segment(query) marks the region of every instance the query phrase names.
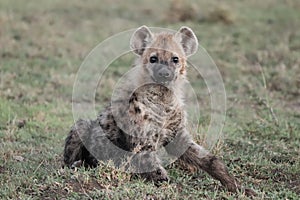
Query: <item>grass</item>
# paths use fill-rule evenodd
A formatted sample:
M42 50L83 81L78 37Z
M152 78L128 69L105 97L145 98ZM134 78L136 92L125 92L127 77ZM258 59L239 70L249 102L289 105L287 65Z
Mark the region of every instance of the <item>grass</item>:
M183 25L190 26L198 36L200 43L210 54L218 66L223 78L227 95L227 116L224 131L225 139L214 151L223 158L232 173L248 186L253 188L260 194L255 199L298 199L300 194L300 65L300 3L296 0L239 1L233 0L224 2L190 1L146 1L94 0L65 2L45 0L15 1L1 0L0 5L0 184L0 199L175 199L246 199L243 194L229 194L219 183L203 173L189 174L171 166L169 170L171 181L158 187L150 183L146 183L114 168L108 163L104 163L96 169L90 170L79 169L75 171L60 168L64 139L73 122L71 102L73 85L79 65L92 48L111 35L142 25L166 27L176 29ZM200 129L205 131L209 123L210 101L207 90L199 76L199 100L202 111ZM111 64L117 69L110 78L110 84L114 84L122 69L118 67L130 63L126 57ZM96 96L98 102L106 100L109 93L108 88L103 95ZM174 18L172 12L174 8L182 17ZM188 14L187 8L194 9Z

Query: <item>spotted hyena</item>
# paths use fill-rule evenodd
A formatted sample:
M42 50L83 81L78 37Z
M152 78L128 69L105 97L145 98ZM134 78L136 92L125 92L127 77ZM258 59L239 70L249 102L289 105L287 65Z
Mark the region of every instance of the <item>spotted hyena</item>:
M189 27L183 27L176 33L152 33L145 25L135 31L131 38L130 45L133 51L138 55L133 72L129 74L123 84L122 89L116 91L117 97L112 100L110 105L101 112L95 120L78 120L72 128L65 141L64 162L67 166L72 167L83 165L96 168L99 160L113 160L118 167L123 167L141 175L145 179L157 182L168 180L167 172L163 166L165 157L174 160L178 158L177 162L194 169L202 169L221 182L231 192L243 190L241 184L230 174L221 160L198 144L191 137L186 126L186 114L183 101L183 89L186 78L187 57L195 53L198 47L197 37ZM243 189L248 196L256 193L250 189Z

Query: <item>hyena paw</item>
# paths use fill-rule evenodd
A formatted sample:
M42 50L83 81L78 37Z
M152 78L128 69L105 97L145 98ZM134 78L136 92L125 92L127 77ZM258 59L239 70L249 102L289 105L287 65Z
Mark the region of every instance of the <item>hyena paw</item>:
M143 173L140 175L148 181L153 181L156 185L162 182L168 181L169 179L167 172L164 168L158 168L158 169L152 172Z
M257 193L253 190L249 188L245 188L240 185L232 185L228 184L227 186L226 184L226 188L231 192L235 192L233 193L239 192L244 193L246 196L251 197L257 196Z
M78 160L74 162L73 162L70 168L73 169L78 168L82 166L83 162L82 160Z

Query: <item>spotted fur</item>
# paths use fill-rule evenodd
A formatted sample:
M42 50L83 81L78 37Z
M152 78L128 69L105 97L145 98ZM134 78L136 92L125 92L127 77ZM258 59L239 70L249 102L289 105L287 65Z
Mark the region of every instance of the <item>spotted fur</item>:
M156 182L164 181L169 179L167 173L162 164L162 158L158 153L161 148L171 157L178 158L179 162L196 169L201 169L207 172L214 178L218 180L230 191L235 192L243 189L241 184L230 174L221 160L193 141L186 127L186 114L183 101L183 86L186 81L186 58L197 51L198 41L192 30L184 26L176 33L162 33L154 34L146 27L142 25L133 35L129 44L138 57L135 66L135 70L127 79L122 90L117 91L119 98L114 99L109 106L102 111L95 120L80 120L75 123L66 139L64 154L64 163L71 168L83 164L93 167L97 166L98 160L113 160L118 167L124 167L128 169L133 169L146 179ZM158 83L155 74L159 74L162 69L167 73L166 77L160 77L163 83ZM255 195L254 191L250 189L244 189L246 195ZM154 64L148 61L153 57ZM174 61L174 57L178 57L178 62ZM142 171L147 168L152 171ZM168 78L171 73L172 79ZM120 161L120 157L125 159Z

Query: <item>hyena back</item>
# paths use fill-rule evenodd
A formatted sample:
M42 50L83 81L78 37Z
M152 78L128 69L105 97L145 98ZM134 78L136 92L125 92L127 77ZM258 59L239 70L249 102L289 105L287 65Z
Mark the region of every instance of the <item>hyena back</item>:
M168 175L162 164L162 160L157 152L162 148L170 157L177 158L185 165L189 165L194 169L202 169L221 182L231 192L242 190L241 184L230 174L221 160L193 141L186 127L186 114L183 101L183 87L186 80L186 65L187 57L195 53L198 47L197 37L189 27L183 27L176 33L163 33L153 34L145 25L136 30L131 39L130 46L138 56L134 72L130 74L121 90L117 91L119 97L114 99L108 107L101 112L95 120L80 120L75 123L66 139L64 153L64 161L67 166L72 167L82 165L94 167L98 165L98 160L113 160L117 166L126 165L127 169L133 168L145 178L157 182L168 180ZM130 165L120 162L119 157L131 158ZM247 195L255 195L254 191L250 189L243 189ZM121 153L117 149L122 149Z

